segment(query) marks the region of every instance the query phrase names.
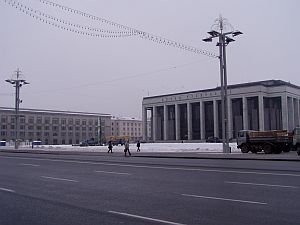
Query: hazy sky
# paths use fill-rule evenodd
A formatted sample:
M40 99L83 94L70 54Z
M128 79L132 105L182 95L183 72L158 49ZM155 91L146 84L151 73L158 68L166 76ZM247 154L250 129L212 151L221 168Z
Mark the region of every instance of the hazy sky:
M142 97L211 88L220 85L218 59L168 46L135 36L115 38L104 38L78 34L51 26L27 15L12 7L3 0L0 1L0 106L14 107L14 88L4 80L10 78L16 69L20 68L25 78L30 84L21 88L22 108L48 109L108 113L117 116L141 117ZM143 31L218 54L216 42L206 43L201 40L208 36L206 32L210 30L215 20L220 14L227 19L235 29L241 30L243 34L227 47L228 84L232 84L271 79L280 79L300 86L299 47L300 33L299 29L300 13L300 0L253 0L249 1L237 0L212 0L208 1L196 0L59 0L52 1L102 18ZM19 0L18 2L51 15L79 25L114 31L122 31L118 28L43 4L36 0Z

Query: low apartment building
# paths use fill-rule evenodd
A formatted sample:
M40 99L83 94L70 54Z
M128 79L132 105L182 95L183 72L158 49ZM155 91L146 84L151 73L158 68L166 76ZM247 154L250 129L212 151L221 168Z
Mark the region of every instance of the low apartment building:
M16 121L15 109L13 108L0 107L0 140L7 141L11 141L15 140L16 132L18 132L18 139L22 141L32 141L37 140L42 142L42 144L78 144L83 140L89 140L93 139L96 141L103 143L111 136L111 114L94 113L50 110L28 109L20 109L18 123Z

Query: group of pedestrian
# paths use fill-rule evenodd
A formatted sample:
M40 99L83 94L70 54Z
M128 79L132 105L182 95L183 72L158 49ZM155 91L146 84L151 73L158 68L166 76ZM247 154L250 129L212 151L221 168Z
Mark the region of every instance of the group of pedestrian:
M126 140L124 146L124 150L125 156L126 158L128 152L129 156L131 156L131 153L129 147L129 140ZM113 149L112 141L109 141L108 144L108 153L113 153L112 149ZM138 141L136 146L137 148L137 152L140 152L140 141Z

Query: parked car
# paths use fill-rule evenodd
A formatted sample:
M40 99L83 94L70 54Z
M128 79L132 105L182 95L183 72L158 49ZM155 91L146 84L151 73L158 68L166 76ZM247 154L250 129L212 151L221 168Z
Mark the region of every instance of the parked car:
M206 142L211 143L219 143L222 141L217 137L208 137L206 141Z
M98 145L98 142L93 139L89 139L91 140L85 140L80 142L79 146L83 147L86 146L94 146Z

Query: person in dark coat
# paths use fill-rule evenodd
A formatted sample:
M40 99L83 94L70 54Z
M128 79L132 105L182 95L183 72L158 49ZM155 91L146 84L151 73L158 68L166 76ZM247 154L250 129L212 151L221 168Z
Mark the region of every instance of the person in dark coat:
M137 152L140 152L140 141L138 141L136 147L137 145Z
M108 150L109 148L108 153L110 152L113 153L112 151L113 145L112 147L112 142L110 140L108 143Z
M124 146L126 147L124 148L125 158L127 155L127 151L129 154L130 157L131 155L129 148L129 142L127 139Z

